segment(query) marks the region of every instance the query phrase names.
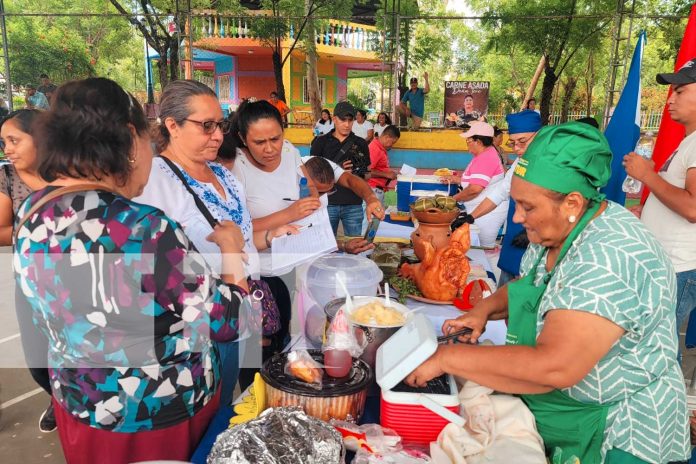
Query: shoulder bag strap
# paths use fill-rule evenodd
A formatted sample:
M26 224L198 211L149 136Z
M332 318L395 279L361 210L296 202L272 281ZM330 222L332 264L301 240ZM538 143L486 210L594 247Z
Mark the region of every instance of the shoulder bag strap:
M175 163L166 157L160 155L160 157L169 167L172 171L181 181L189 193L193 198L196 205L199 210L211 227L215 228L219 223L213 216L198 195L194 192L181 171L176 165Z
M101 184L91 183L84 183L68 186L60 187L48 193L41 198L34 204L30 208L19 221L14 231L14 243L16 243L18 233L22 226L40 209L52 200L66 194L85 191L100 190L115 193L117 193Z
M354 135L355 134L351 133L344 142L343 146L339 152L339 155L335 163L342 167L342 163L346 160L343 157L345 156L349 149L351 149L355 143L353 139Z

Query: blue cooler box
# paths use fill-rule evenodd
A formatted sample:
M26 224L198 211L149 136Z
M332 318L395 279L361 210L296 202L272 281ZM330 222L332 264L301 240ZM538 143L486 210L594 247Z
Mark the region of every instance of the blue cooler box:
M399 211L409 211L409 205L414 202L417 198L425 196L433 196L437 194L441 194L451 196L457 192L458 184L444 184L440 182L440 177L433 175L425 175L405 176L399 175L397 178L397 185L396 189L397 197L397 207Z

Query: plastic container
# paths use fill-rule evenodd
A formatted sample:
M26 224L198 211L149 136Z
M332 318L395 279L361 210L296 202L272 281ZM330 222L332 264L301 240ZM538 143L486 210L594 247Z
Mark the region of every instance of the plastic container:
M266 407L270 408L275 407L299 406L309 415L328 422L333 419L357 422L363 413L368 389L373 380L373 373L370 367L362 360L353 358L349 375L342 378L333 378L324 373L321 391L283 372L288 353L283 352L275 355L265 362L261 371L261 375L265 383ZM321 363L324 355L318 350L308 350L314 361Z
M427 446L430 442L435 441L442 430L450 421L462 426L465 422L459 415L460 405L456 384L452 376L448 376L449 394L416 393L391 391L409 374L432 355L437 349L437 340L433 326L423 314L416 314L398 331L380 346L377 351L376 368L376 378L381 390L380 424L396 431L402 438L403 444L422 445Z
M341 277L351 295L376 296L379 284L383 278L383 273L373 261L368 258L356 255L332 254L319 257L308 266L304 284L311 298L318 307L324 308L326 304L335 299L341 297L345 298L345 293L338 283L337 276Z
M634 151L642 157L649 160L652 158L655 140L652 132L646 132L639 140ZM622 185L623 192L630 194L638 194L643 187L642 182L627 175Z
M299 183L299 198L305 198L310 196L310 191L308 185L308 181L306 177L301 177Z
M397 207L398 211L409 211L409 205L414 202L417 198L425 196L432 196L439 194L451 196L456 193L458 184L454 183L448 184L440 182L440 177L433 175L425 175L405 176L401 175L397 177L396 191L397 193Z

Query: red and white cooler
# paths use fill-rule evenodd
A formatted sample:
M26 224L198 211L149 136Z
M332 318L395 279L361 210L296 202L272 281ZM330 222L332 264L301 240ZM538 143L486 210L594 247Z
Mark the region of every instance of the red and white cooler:
M424 315L416 314L409 322L379 347L376 359L376 379L381 389L381 399L380 422L383 427L391 428L399 434L405 444L418 444L427 446L430 442L435 441L444 427L450 422L463 426L466 420L460 416L460 404L456 382L452 376L447 376L447 381L441 393L426 393L411 391L393 391L393 389L403 389L402 382L408 374L425 361L437 350L437 338L431 322Z

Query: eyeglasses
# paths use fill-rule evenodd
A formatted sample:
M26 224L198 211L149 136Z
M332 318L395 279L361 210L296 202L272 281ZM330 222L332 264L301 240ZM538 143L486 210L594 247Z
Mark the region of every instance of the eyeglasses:
M334 187L334 189L327 191L318 191L319 196L326 194L328 196L333 195L337 191Z
M218 127L223 134L228 134L231 128L231 121L224 119L220 121L212 121L214 120L206 121L200 121L184 118L184 120L195 123L199 125L203 128L204 133L209 135L214 133Z
M530 141L531 137L529 138L525 138L517 140L513 140L511 139L507 142L507 146L510 148L515 148L516 146L521 147L523 147Z

